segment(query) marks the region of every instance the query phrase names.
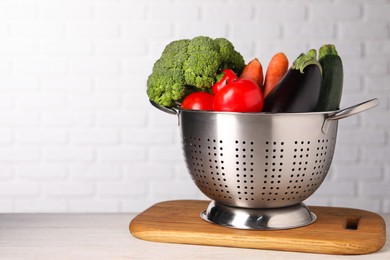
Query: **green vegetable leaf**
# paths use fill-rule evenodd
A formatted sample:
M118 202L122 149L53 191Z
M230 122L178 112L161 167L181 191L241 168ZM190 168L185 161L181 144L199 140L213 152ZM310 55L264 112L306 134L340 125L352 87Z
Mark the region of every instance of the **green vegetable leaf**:
M322 69L321 65L317 59L317 53L315 49L310 49L307 54L302 53L293 63L292 65L292 69L298 70L303 74L306 67L310 65L315 65L319 67L321 73L322 75Z

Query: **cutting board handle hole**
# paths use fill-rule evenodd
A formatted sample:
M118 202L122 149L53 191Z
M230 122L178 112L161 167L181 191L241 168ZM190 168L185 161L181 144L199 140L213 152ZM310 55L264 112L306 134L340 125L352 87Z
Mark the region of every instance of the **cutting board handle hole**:
M347 218L346 225L345 224L345 229L352 230L357 230L358 228L359 223L360 219L360 216L353 216L355 217L351 217Z

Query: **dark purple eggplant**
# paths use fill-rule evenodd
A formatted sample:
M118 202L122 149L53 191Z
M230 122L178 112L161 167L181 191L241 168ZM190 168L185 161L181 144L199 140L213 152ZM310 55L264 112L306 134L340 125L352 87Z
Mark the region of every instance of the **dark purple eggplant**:
M318 102L321 88L322 72L321 66L316 57L316 50L312 49L306 54L302 54L296 59L291 67L280 81L270 93L265 98L264 103L263 112L282 113L287 113L310 112L314 111Z

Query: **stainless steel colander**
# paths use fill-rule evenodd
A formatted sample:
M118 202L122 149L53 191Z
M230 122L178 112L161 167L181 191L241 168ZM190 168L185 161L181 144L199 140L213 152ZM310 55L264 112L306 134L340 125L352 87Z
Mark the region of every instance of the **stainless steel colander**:
M166 112L178 115L181 130L184 155L189 172L197 187L208 197L213 201L207 210L202 213L202 218L211 222L230 227L263 229L274 228L287 228L305 225L314 221L315 217L302 202L315 192L326 176L331 164L336 143L338 120L363 111L378 105L378 99L373 99L340 111L308 113L236 113L181 110L156 106ZM243 221L237 221L240 214L247 217L241 217ZM275 222L275 217L281 219ZM297 219L296 224L292 219ZM276 223L272 224L271 219Z

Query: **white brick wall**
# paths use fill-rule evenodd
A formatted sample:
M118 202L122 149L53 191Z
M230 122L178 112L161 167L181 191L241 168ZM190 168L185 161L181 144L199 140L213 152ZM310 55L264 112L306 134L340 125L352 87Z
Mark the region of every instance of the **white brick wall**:
M284 51L292 61L299 53L326 43L335 43L344 61L345 71L345 88L342 104L346 106L375 97L380 97L380 107L352 118L340 121L337 147L331 171L320 189L306 203L313 204L361 208L381 212L390 212L390 2L385 0L365 0L353 1L331 0L312 1L220 0L212 1L180 0L69 0L0 0L0 212L51 212L140 211L161 200L205 198L196 188L186 171L182 155L176 118L154 109L148 102L145 92L145 84L153 64L167 43L176 39L204 35L229 38L247 60L258 57L265 68L271 56L278 51Z

